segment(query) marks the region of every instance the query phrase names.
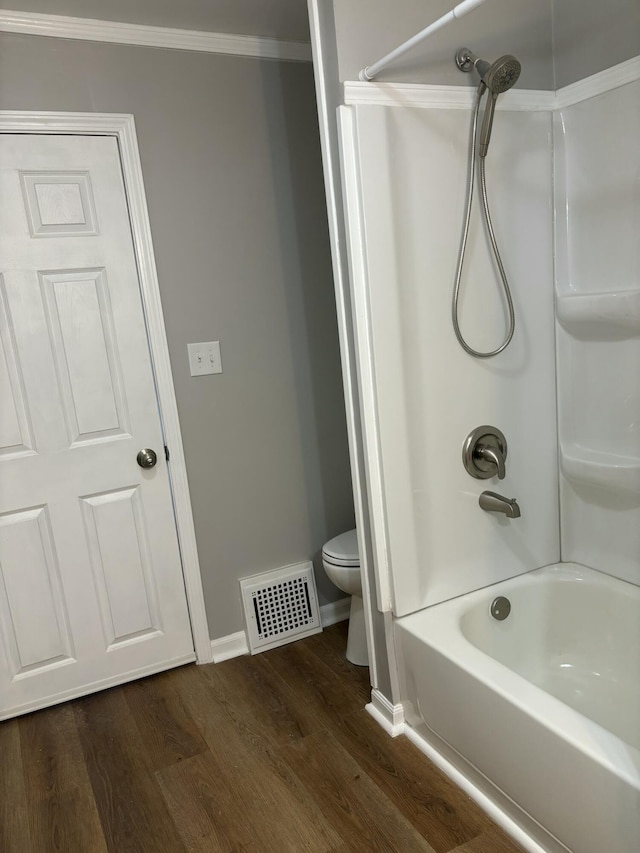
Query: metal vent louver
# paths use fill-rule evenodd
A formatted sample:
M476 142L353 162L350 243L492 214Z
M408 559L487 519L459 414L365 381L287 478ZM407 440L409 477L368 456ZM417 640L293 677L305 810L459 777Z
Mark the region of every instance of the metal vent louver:
M305 562L240 580L249 650L254 654L321 631L321 627L312 562Z

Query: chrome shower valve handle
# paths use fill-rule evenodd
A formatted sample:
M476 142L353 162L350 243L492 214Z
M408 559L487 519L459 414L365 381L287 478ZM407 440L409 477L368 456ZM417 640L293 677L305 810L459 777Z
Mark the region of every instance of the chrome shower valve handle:
M506 439L502 432L495 427L488 425L483 425L474 429L466 438L463 444L462 453L464 467L471 476L478 479L488 479L496 475L501 480L505 478L506 473L505 464L508 449Z
M484 445L479 443L476 447L474 454L475 459L479 458L489 463L495 467L497 471L497 477L501 480L505 478L505 458L499 446Z

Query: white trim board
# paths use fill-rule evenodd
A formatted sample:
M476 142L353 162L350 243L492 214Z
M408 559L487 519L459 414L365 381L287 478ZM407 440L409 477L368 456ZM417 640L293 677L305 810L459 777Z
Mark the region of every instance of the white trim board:
M314 64L314 74L329 230L338 332L342 366L343 389L355 516L359 544L366 638L369 655L369 677L373 688L378 686L378 661L380 654L373 626L375 603L371 574L373 570L371 540L366 504L366 492L364 450L362 443L352 324L345 228L344 220L336 110L341 95L339 86L333 78L332 67L338 61L335 55L333 11L323 0L308 0L309 22Z
M390 576L384 480L381 462L378 409L373 352L369 299L367 287L368 275L364 236L362 231L364 219L361 194L356 122L352 110L338 107L338 134L342 156L341 169L343 184L345 214L350 226L347 230L346 247L351 282L355 360L359 376L359 404L362 422L361 427L367 486L367 500L373 550L376 556L375 575L378 608L384 612L393 610L393 593ZM368 643L372 643L372 631L368 631Z
M405 720L403 704L394 705L378 690L374 688L371 692L371 702L364 708L391 737L404 735L438 768L475 802L488 816L529 853L569 853L566 847L557 840L465 759L427 727L421 725L418 730Z
M556 91L516 89L508 91L498 99L495 109L513 111L554 111L571 106L640 79L640 55ZM352 81L344 83L344 105L368 104L372 105L410 107L428 109L471 109L475 95L475 89L471 87L421 84L385 83Z
M249 649L245 630L240 631L211 641L211 659L214 664L220 663L226 660L249 654Z
M250 653L245 631L244 630L211 641L211 660L216 663ZM320 620L323 629L349 618L351 599L349 596L320 606Z
M391 737L396 737L405 733L406 726L405 722L404 709L402 704L393 705L384 694L374 688L371 692L371 702L366 705L365 709Z
M476 90L471 87L442 85L383 83L354 81L344 83L344 105L369 104L389 106L414 107L428 109L470 109L474 101ZM555 93L551 91L525 90L514 89L507 92L497 100L496 109L509 110L552 110L555 102Z
M332 625L348 619L350 614L351 598L349 595L336 601L325 604L320 607L320 618L323 629Z
M626 61L557 90L555 110L576 104L640 79L640 55Z
M547 831L462 756L450 747L437 735L425 726L417 730L406 722L403 734L438 768L458 787L472 799L484 812L528 853L572 853L566 847Z
M206 614L183 447L163 316L156 268L134 120L132 115L116 114L0 111L0 133L19 133L97 135L112 135L118 141L143 305L164 436L171 455L168 466L189 612L197 663L211 662L211 643Z
M210 32L133 24L112 21L0 9L0 32L15 33L77 40L92 41L243 56L266 59L306 62L311 62L311 47L307 42L287 41L264 37Z

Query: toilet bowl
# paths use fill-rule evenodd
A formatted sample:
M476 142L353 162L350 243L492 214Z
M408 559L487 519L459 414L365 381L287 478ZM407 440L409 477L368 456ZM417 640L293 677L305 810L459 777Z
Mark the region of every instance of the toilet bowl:
M351 604L346 657L351 663L362 666L369 666L361 583L359 554L356 529L353 529L330 540L323 546L322 553L323 566L327 575L334 585L351 596Z

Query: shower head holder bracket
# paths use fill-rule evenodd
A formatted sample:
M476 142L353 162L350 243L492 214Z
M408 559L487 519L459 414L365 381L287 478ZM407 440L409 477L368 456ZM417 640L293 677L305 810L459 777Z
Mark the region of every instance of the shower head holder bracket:
M461 47L456 51L455 60L457 67L464 72L470 72L473 68L474 65L473 60L473 53L467 47Z

